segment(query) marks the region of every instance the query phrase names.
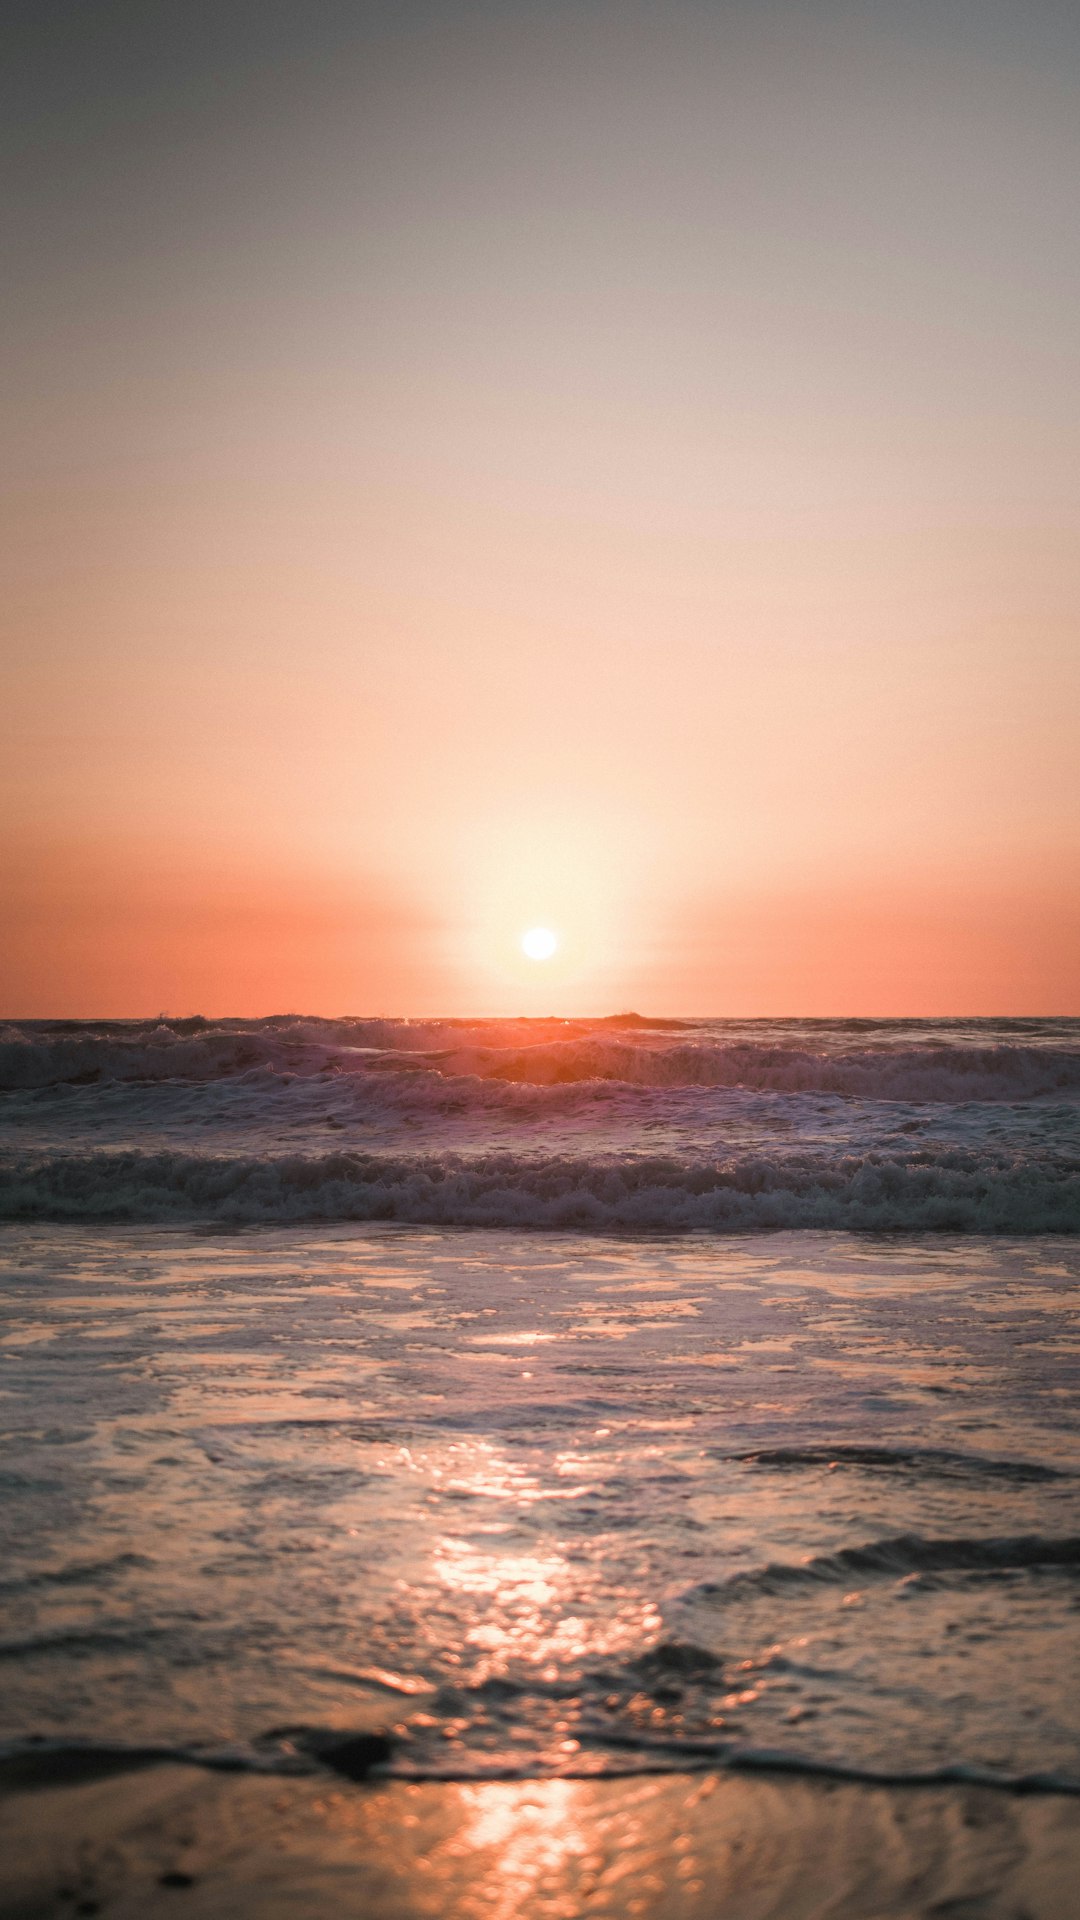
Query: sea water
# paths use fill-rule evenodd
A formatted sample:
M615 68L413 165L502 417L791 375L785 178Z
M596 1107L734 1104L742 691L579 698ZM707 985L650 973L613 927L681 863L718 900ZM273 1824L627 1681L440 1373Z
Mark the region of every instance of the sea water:
M20 1025L0 1040L0 1431L2 1752L45 1765L157 1753L288 1772L334 1764L335 1742L362 1730L384 1733L383 1768L408 1777L485 1778L769 1764L891 1778L954 1776L1080 1788L1080 1242L1080 1024L1068 1021L649 1023L202 1022Z

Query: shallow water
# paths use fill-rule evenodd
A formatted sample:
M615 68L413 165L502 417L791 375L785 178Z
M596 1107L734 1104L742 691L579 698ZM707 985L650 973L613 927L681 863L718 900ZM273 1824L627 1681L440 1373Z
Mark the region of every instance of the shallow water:
M3 1736L12 1752L31 1736L180 1748L250 1765L302 1769L329 1729L392 1729L394 1772L459 1777L742 1764L764 1757L897 1775L962 1767L1080 1783L1080 1327L1080 1248L1074 1238L795 1234L626 1237L392 1226L233 1230L52 1224L0 1228Z

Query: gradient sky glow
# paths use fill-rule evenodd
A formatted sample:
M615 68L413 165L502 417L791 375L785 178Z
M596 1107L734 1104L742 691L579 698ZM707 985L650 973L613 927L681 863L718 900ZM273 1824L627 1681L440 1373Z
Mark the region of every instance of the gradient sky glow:
M1080 1013L1080 435L1080 12L1051 0L828 5L264 0L37 0L5 10L5 667L0 709L0 1013L16 1015L315 1012ZM558 931L559 952L538 967L519 946L534 925Z

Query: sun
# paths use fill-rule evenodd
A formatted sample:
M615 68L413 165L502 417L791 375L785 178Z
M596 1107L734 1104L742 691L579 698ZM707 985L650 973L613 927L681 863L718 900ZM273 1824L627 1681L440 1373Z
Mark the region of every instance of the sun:
M548 960L555 952L558 945L557 937L550 929L543 927L534 927L523 933L520 942L522 950L529 959L536 961Z

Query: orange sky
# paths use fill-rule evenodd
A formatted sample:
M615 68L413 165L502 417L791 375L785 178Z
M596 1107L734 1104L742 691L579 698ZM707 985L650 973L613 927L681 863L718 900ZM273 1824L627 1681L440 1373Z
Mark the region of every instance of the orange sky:
M62 34L27 25L6 122L18 162L8 256L23 297L4 334L13 398L6 438L0 1013L651 1011L748 1014L1080 1012L1078 808L1080 275L1074 229L1080 29L1047 0L1019 17L1003 6L357 5L308 6L165 9L60 7ZM522 961L516 936L541 921L563 937L555 962Z

